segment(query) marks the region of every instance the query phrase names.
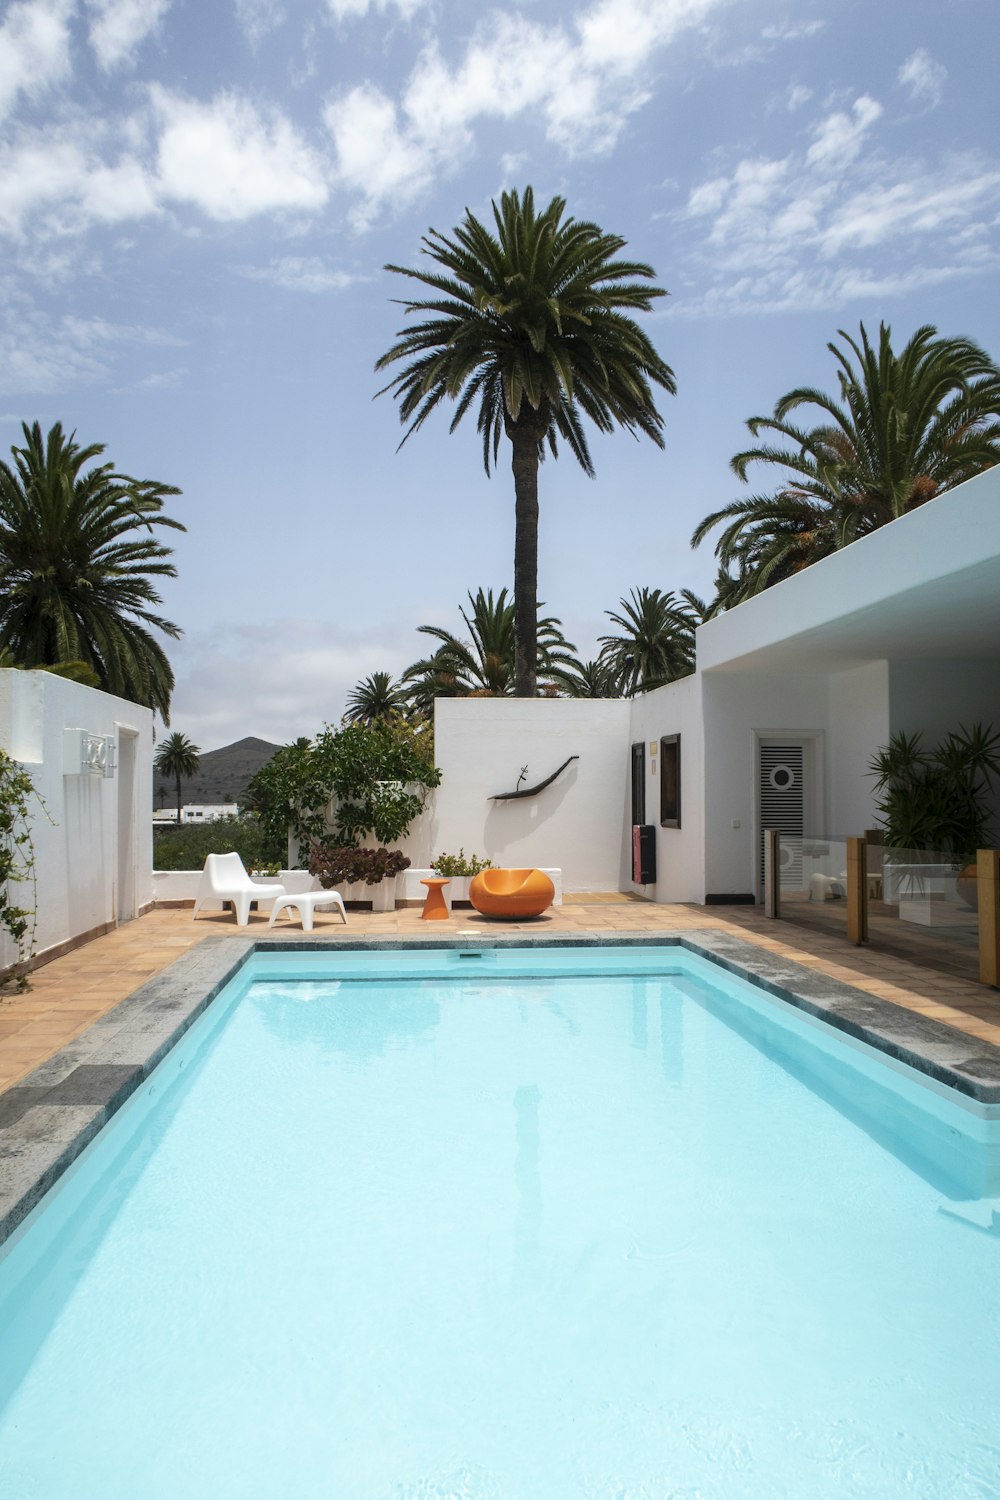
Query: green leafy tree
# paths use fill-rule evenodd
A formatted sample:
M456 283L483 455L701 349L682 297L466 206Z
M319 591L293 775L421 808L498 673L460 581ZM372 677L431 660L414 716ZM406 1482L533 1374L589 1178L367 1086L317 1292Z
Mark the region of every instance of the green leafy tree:
M487 474L496 462L502 436L511 443L515 494L515 695L535 696L536 684L538 469L546 448L555 456L561 438L589 476L594 473L585 431L585 419L605 433L619 426L646 435L662 448L662 418L655 405L653 386L674 393L674 376L628 311L647 311L664 290L648 284L655 272L646 264L616 259L626 242L591 223L567 218L565 201L558 196L537 213L532 188L505 193L493 208L495 234L468 210L451 238L433 229L422 239L423 251L440 269L385 268L427 286L431 294L402 302L419 319L375 365L379 371L401 362L403 367L383 390L395 394L407 439L446 398L456 403L451 430L475 407Z
M468 593L469 609L459 608L469 639L463 639L440 626L422 625L417 629L440 643L434 654L411 665L403 675L403 683L407 685L413 706L431 712L435 696L509 695L515 687L516 624L515 605L503 588L495 598L492 590L479 589L475 595ZM575 647L564 639L559 619L545 616L537 621L535 640L536 659L535 678L554 682L560 672L573 664Z
M161 512L165 498L181 493L174 487L117 473L112 463L93 464L105 449L98 443L82 449L56 422L45 439L37 422L30 428L24 423L24 447L12 447L13 464L0 463L0 643L18 664L30 668L80 662L93 670L104 690L156 709L167 723L174 679L167 657L148 626L176 638L180 629L151 609L162 601L151 579L176 576L170 549L154 536L154 527L186 528Z
M371 723L381 718L387 718L404 710L407 706L408 698L404 684L394 682L390 673L378 671L359 682L348 696L344 718L346 722Z
M752 437L766 440L734 456L730 466L744 483L751 465L765 465L786 471L775 491L742 498L706 517L693 534L693 546L722 524L715 551L731 583L735 574L735 602L773 584L898 517L1000 461L1000 371L984 351L966 338L940 338L935 327L921 326L898 354L893 350L890 327L881 324L877 345L872 343L862 323L859 341L840 331L845 348L827 345L838 365L839 400L815 388L797 388L780 399L771 417L754 417L747 422ZM822 421L808 428L790 419L801 407L819 410Z
M619 632L600 637L600 661L623 697L650 691L694 671L695 629L707 615L704 603L688 590L678 595L656 589L640 588L630 590L630 597L620 599L621 612L605 611L610 620L621 628Z
M182 803L182 782L196 774L200 765L200 747L196 746L183 733L173 732L164 739L158 748L154 760L154 769L164 777L174 779L176 788L177 826L181 825Z
M251 780L244 795L244 805L259 816L268 839L285 838L289 828L302 845L328 841L327 808L334 805L334 835L340 845L356 844L372 834L384 845L401 839L423 807L426 790L440 783L440 771L433 765L431 739L423 725L398 718L326 728L314 739L283 747Z

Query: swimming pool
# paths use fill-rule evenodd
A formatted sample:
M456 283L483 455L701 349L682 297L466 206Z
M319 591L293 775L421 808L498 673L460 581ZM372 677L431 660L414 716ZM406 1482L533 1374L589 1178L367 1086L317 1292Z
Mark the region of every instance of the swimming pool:
M835 1500L963 1500L1000 1493L1000 1274L990 1201L1000 1195L998 1111L884 1059L747 982L675 947L259 955L247 964L14 1237L0 1269L0 1494L27 1500L299 1497L314 1500Z

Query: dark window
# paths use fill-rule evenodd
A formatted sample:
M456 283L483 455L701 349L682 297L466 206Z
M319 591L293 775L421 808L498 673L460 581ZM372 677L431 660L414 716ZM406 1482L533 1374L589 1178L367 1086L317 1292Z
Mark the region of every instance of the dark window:
M660 824L664 827L681 828L681 761L680 757L681 741L680 734L661 737Z
M645 742L635 742L631 748L631 804L633 825L645 823Z

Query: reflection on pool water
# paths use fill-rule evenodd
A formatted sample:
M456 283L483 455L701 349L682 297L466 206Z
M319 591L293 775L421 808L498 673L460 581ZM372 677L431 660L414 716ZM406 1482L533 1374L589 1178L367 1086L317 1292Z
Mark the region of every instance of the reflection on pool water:
M903 1500L963 1500L1000 1494L1000 1246L989 1200L1000 1197L1000 1134L986 1112L840 1038L719 968L673 949L629 954L507 952L467 964L450 955L335 955L324 978L315 958L263 960L219 999L14 1240L0 1271L0 1494L20 1500L277 1500Z

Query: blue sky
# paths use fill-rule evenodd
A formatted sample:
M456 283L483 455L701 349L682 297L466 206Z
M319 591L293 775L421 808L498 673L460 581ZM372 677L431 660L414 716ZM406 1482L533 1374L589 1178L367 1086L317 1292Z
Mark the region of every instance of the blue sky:
M567 454L540 471L540 596L584 655L593 655L608 610L633 586L711 590L712 547L691 551L688 537L702 516L742 493L727 464L746 439L744 423L796 384L833 385L829 338L886 320L900 343L924 322L975 339L1000 359L1000 145L995 102L996 0L529 0L499 8L434 0L14 0L0 20L0 233L3 249L0 444L6 454L23 421L62 422L129 473L178 485L177 579L165 585L165 611L185 632L170 650L177 677L172 724L207 750L249 733L283 741L339 718L348 688L374 669L398 671L425 651L420 622L457 628L466 590L511 582L514 501L507 454L492 480L483 473L474 422L449 437L444 414L397 453L399 419L372 369L402 323L386 261L415 265L426 228L448 230L511 185L566 196L569 212L621 234L672 295L643 324L678 378L678 396L664 398L666 451L622 434L592 441L597 477L589 481Z

